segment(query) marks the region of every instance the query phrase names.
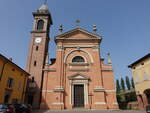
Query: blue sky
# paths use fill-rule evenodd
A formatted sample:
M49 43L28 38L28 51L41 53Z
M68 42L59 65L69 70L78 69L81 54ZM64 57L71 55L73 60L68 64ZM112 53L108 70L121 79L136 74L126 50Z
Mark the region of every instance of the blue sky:
M49 51L50 57L55 57L55 46L53 38L58 32L58 26L63 23L64 28L64 32L74 28L76 24L75 25L75 20L78 19L81 21L80 26L88 31L92 31L92 25L96 24L98 29L97 34L104 36L101 45L101 57L107 59L107 53L110 52L113 64L114 71L116 78L127 75L131 76L131 73L127 66L131 63L150 52L150 0L48 0L49 9L52 15L53 21L53 26L51 27L51 31L50 35L51 39L50 45L50 49ZM12 57L14 62L23 68L25 68L26 60L27 59L28 47L30 39L30 32L32 29L32 25L33 21L32 12L38 9L42 4L44 0L0 0L0 53L8 57Z

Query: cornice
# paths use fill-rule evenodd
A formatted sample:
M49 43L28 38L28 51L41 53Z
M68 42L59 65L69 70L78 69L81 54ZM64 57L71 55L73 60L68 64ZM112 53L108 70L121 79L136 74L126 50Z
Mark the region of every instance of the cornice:
M95 38L89 38L85 39L81 38L57 38L56 37L55 42L62 41L82 41L80 42L85 41L97 41L99 44L101 41L101 39Z
M95 33L91 32L88 31L79 27L74 29L73 29L69 31L62 33L56 36L57 37L63 37L69 34L76 32L81 32L96 38L103 38L101 36Z
M97 87L92 90L95 92L104 92L106 90L104 88L100 86L95 86Z
M76 47L85 48L92 48L94 49L97 48L95 49L99 48L99 44L95 44L87 45L89 44L84 45L74 44L76 45L71 45L67 44L69 45L63 45L64 48L71 48L69 47L74 48L78 48Z
M43 71L45 71L56 72L56 68L51 68L47 69L43 69Z
M103 68L102 71L113 71L113 69L105 68Z
M89 71L91 69L87 68L79 68L81 69L77 68L70 68L69 71Z

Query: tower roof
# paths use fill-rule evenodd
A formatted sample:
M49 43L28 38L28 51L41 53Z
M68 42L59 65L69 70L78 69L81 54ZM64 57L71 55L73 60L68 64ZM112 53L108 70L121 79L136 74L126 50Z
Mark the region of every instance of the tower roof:
M45 4L41 5L41 6L37 11L33 12L33 16L48 16L50 20L50 24L52 25L53 24L51 14L47 5Z
M43 4L38 10L41 12L49 12L48 6L45 4Z

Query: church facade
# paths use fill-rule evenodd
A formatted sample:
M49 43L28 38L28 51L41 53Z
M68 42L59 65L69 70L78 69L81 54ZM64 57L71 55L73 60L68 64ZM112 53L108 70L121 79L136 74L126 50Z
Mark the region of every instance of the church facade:
M79 27L79 26L74 29L67 32L62 32L62 27L60 27L60 33L55 38L55 42L57 47L56 50L56 58L50 59L49 62L48 51L48 47L50 39L49 36L50 27L52 24L52 19L49 11L47 5L42 5L37 11L33 13L34 18L33 29L31 33L31 39L29 52L27 64L27 70L34 78L35 84L36 82L35 92L28 95L30 100L32 100L31 104L34 108L47 109L71 109L75 108L96 109L117 109L118 107L116 98L116 94L114 82L114 77L111 62L108 64L104 64L104 59L101 58L100 45L102 37L94 32L89 32Z

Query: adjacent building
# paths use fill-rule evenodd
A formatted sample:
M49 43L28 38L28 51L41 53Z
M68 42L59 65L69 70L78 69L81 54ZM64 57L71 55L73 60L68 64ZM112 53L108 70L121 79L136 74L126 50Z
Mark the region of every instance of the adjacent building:
M0 103L24 103L25 94L26 92L26 86L29 74L17 65L14 63L13 63L11 59L8 59L4 56L0 54Z
M150 53L141 58L129 65L129 69L130 67L132 71L133 80L134 78L135 88L136 92L139 106L140 109L144 109L147 104L150 104Z
M56 50L56 58L49 59L48 47L50 39L49 35L50 27L52 24L52 18L47 5L42 5L37 11L32 13L34 17L33 29L31 33L31 39L29 53L27 62L27 66L26 70L30 73L34 80L36 84L35 90L32 90L28 96L28 100L32 100L32 104L33 108L50 109L71 109L75 108L96 109L117 109L118 107L114 82L114 78L113 71L111 63L110 54L109 57L108 64L104 64L104 59L101 58L100 45L102 37L96 33L96 26L93 27L93 31L90 32L77 26L77 27L67 32L63 32L63 26L60 26L59 30L59 34L55 38L55 42L57 47ZM50 55L53 51L50 51Z

